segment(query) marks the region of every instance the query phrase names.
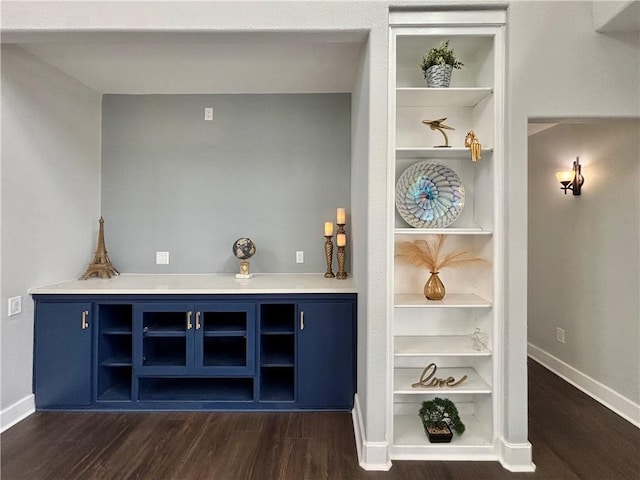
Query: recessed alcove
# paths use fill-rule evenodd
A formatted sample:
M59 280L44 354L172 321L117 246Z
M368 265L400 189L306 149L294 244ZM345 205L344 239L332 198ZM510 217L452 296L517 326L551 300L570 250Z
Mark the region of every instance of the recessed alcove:
M357 191L366 191L366 177L352 174L353 132L362 131L364 118L353 113L351 95L361 70L367 35L364 31L324 32L103 32L13 33L10 39L23 49L101 94L100 183L100 210L106 221L107 246L113 263L125 273L229 273L235 271L237 262L231 253L231 244L239 236L250 236L258 246L258 254L251 260L253 273L324 272L323 221L335 221L335 208L347 207L348 233L353 234L359 220L351 214L352 186L358 181ZM170 251L170 265L155 265L155 251ZM204 107L214 107L214 121L204 121ZM296 250L305 250L305 264L295 263ZM348 254L349 272L353 260Z

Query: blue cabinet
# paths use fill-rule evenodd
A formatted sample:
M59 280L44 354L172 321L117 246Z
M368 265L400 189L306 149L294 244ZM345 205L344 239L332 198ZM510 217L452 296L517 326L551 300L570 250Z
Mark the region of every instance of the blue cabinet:
M88 408L105 410L116 409L134 410L167 409L250 410L351 409L355 390L355 294L328 295L244 295L36 295L34 390L38 409Z
M228 302L208 303L176 303L155 302L135 304L134 309L134 373L141 375L244 375L253 374L255 366L254 359L255 305L250 303L232 303Z
M36 306L37 320L35 324L34 339L35 344L34 357L34 382L35 402L37 408L64 407L74 408L89 407L91 403L91 395L92 363L91 359L93 322L92 315L92 304L88 302L41 303Z
M353 321L355 305L351 302L317 302L302 302L298 306L300 319L298 334L298 403L301 408L319 408L352 409L355 389L355 325Z

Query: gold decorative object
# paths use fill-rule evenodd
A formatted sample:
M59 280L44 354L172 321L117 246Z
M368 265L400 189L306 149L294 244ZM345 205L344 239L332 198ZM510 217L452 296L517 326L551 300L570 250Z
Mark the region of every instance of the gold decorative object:
M332 239L332 235L325 235L326 240L324 245L325 249L326 262L327 266L327 270L323 277L327 278L334 278L335 274L332 271L333 246Z
M443 300L445 293L445 288L438 276L439 271L445 267L456 267L464 264L484 262L484 259L472 255L471 252L464 250L458 250L444 254L443 250L446 239L446 235L440 233L439 235L429 236L427 240L417 240L413 242L404 242L398 245L396 251L396 256L402 260L415 266L427 268L431 274L424 287L424 293L427 299L432 300Z
M240 269L239 274L242 275L249 275L249 262L244 260L240 262Z
M335 276L332 270L333 248L332 238L333 234L333 223L328 221L324 225L324 236L326 240L324 245L326 258L327 270L323 277L327 278L334 278Z
M347 241L346 232L344 228L346 223L346 213L344 208L337 208L337 222L338 228L336 236L336 242L338 249L337 255L338 267L338 272L336 275L336 279L344 280L348 277L346 270L345 272L346 256L346 243Z
M474 162L481 159L481 145L474 131L473 130L468 132L465 138L464 142L465 148L470 148L471 156L471 160Z
M422 372L419 381L412 384L412 388L430 388L451 387L455 387L463 383L468 378L466 374L458 380L451 376L444 378L439 378L435 376L437 369L436 363L429 363Z
M338 272L336 276L337 279L342 280L347 278L347 272L345 271L346 255L345 246L338 246L337 258L338 264Z
M450 148L448 137L444 131L444 129L451 130L455 130L455 128L448 126L443 123L447 117L445 117L435 120L423 120L422 123L429 126L431 130L437 130L441 132L444 137L445 141L445 145L437 145L433 147L440 148Z
M92 262L84 273L80 278L81 280L85 280L93 276L97 276L101 278L110 278L119 275L118 271L112 264L110 260L105 246L104 233L104 221L102 217L100 217L99 224L99 234L97 247Z
M430 272L431 274L426 283L423 290L425 297L430 300L441 300L444 298L446 291L445 287L438 275L440 272Z

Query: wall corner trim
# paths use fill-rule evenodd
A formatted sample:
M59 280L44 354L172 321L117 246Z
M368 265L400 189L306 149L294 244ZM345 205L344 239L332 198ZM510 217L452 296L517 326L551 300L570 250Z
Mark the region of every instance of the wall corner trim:
M640 405L636 403L607 386L583 373L565 362L531 343L528 343L528 356L535 361L551 371L598 402L640 429Z
M507 442L502 436L499 440L499 461L504 468L512 472L533 472L536 470L536 466L532 461L532 445L528 442L515 444Z
M366 433L358 394L356 393L354 399L354 407L352 411L352 416L354 427L354 431L358 460L360 467L369 471L388 471L392 465L389 456L389 446L388 442L368 442L366 439Z
M4 432L30 415L35 412L35 398L34 394L30 394L6 408L0 412L0 433Z

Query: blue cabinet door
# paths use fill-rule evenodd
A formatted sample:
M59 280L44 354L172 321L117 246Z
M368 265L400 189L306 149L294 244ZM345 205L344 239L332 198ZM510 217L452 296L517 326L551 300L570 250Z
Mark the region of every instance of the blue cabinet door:
M63 406L72 407L90 406L91 400L91 352L93 324L91 303L53 303L40 303L36 304L34 376L35 403L37 408L47 408Z
M297 374L298 384L298 405L303 408L352 409L355 390L354 304L350 302L340 302L311 302L298 304L297 354L298 364Z
M195 314L194 326L195 340L195 373L210 375L252 375L255 370L255 303L240 303L218 302L216 303L195 303Z
M154 302L152 303L140 303L134 304L133 335L133 369L136 374L153 375L184 375L193 372L194 366L193 350L194 346L195 317L192 303L174 303Z

